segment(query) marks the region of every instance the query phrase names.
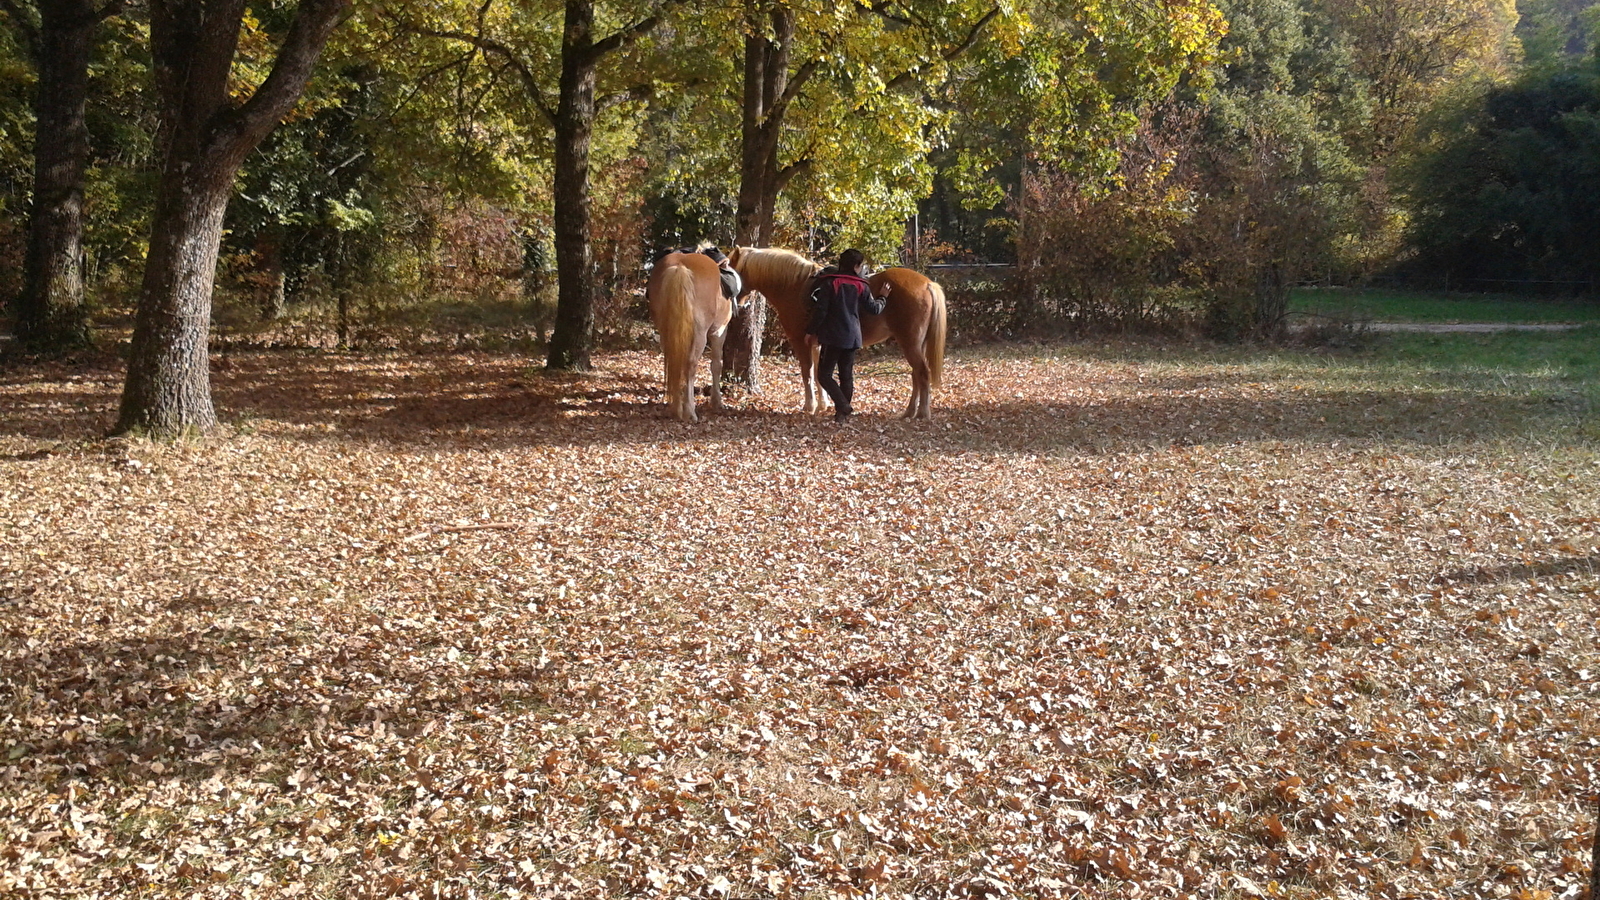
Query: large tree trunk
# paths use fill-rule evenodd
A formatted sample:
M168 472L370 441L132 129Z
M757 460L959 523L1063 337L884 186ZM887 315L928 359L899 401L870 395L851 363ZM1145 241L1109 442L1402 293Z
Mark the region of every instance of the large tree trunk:
M746 37L742 102L740 179L736 217L737 239L741 245L766 246L771 242L778 187L778 154L785 115L794 92L790 90L789 66L795 25L793 12L782 6L749 0L746 13L749 33ZM813 67L809 65L797 81L803 82ZM771 37L765 32L770 23Z
M783 185L777 160L784 118L791 96L789 70L795 15L785 7L749 0L746 9L748 32L745 43L741 130L740 178L736 216L736 242L742 246L767 247L772 242L777 199ZM748 308L731 320L723 351L725 379L759 393L762 346L767 317L765 297L752 293ZM763 28L770 21L771 37Z
M594 17L593 0L567 0L559 96L555 118L554 237L557 265L558 296L556 318L547 358L548 369L583 371L589 369L594 327L594 274L589 232L591 208L589 173L589 155L594 117L597 56L592 53Z
M147 260L119 423L121 432L136 428L170 435L189 429L204 430L216 425L209 384L208 343L212 290L224 216L231 191L233 169L218 165L218 161L186 160L178 166L206 166L210 176L201 180L195 172L163 173L153 220L152 242Z
M321 51L349 0L303 0L267 79L242 106L232 105L229 78L246 0L151 0L151 46L161 110L161 172L151 240L136 317L127 375L116 432L142 430L164 434L211 428L216 422L209 386L208 345L211 296L224 215L238 166L298 101Z
M38 78L34 107L36 118L34 191L23 290L17 301L17 338L30 352L58 354L86 347L91 343L84 300L83 244L84 176L90 147L85 115L90 57L95 29L102 17L90 0L59 0L39 3L40 22L35 49Z

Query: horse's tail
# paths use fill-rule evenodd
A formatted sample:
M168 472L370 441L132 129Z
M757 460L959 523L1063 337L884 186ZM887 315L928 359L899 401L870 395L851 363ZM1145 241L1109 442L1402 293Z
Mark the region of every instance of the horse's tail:
M930 388L941 388L941 379L948 329L946 301L944 291L939 284L930 281L928 285L931 301L930 318L924 342L924 354L929 368Z
M658 322L667 372L669 404L678 397L676 391L683 391L692 369L685 369L692 346L695 328L693 301L695 290L695 276L687 266L675 265L667 269L661 281L661 297L662 321Z

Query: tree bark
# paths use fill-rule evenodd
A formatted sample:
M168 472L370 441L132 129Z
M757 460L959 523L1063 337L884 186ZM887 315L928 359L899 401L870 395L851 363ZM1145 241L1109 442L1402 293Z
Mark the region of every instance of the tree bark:
M90 148L85 116L89 67L95 29L103 17L90 0L47 0L39 3L40 23L32 42L38 77L35 101L34 189L22 293L16 301L18 341L30 352L56 355L91 345L85 302L83 247L84 209L84 177Z
M781 134L788 105L815 67L809 63L793 81L789 71L795 24L793 12L783 6L748 0L742 102L740 176L736 221L736 243L742 246L767 247L773 238L777 199L785 182L778 164ZM747 309L732 319L723 351L725 379L752 392L760 392L760 364L767 313L765 297L751 293ZM764 31L770 23L771 37Z
M731 319L724 345L724 381L738 384L751 393L761 393L761 357L767 317L767 304L761 293L752 293L746 296L748 306Z
M211 299L224 215L234 179L243 160L297 103L321 51L350 0L303 0L266 81L240 106L230 102L229 78L246 0L151 0L151 53L161 110L160 176L150 245L135 322L128 368L116 433L143 430L164 435L211 428L217 421L210 394L208 346Z
M284 236L280 227L269 225L264 227L256 242L256 253L262 272L262 292L260 312L262 321L269 322L280 320L287 314L286 277L283 248Z
M566 0L561 67L557 104L552 119L555 141L553 230L557 272L557 308L545 366L551 370L588 371L594 339L596 276L590 239L591 203L589 160L596 106L597 65L606 54L655 26L654 16L598 42L594 38L595 10L593 0Z
M746 13L750 34L746 37L742 105L740 182L736 217L737 243L748 246L768 246L772 238L776 203L785 180L779 165L780 141L788 106L816 69L815 61L807 62L791 79L790 70L795 24L794 12L781 5L749 0ZM770 24L771 36L765 33Z
M567 0L566 7L558 103L553 123L555 135L554 200L554 240L557 263L557 312L546 365L553 370L586 371L590 366L594 324L594 280L592 247L590 243L591 195L589 177L589 155L594 117L597 57L593 53L594 6L592 0Z
M1589 891L1590 900L1595 900L1600 897L1600 803L1597 803L1595 830L1591 851L1591 869Z

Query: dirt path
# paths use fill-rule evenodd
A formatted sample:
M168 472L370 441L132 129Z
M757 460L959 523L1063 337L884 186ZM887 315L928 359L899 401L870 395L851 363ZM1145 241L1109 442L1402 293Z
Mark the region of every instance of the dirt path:
M1381 332L1426 333L1486 333L1509 332L1560 332L1574 330L1585 326L1579 323L1412 323L1373 323L1368 326L1370 330Z

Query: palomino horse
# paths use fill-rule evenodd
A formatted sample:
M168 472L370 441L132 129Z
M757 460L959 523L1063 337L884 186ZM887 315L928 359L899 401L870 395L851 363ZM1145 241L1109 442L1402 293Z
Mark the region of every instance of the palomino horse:
M697 422L694 398L694 384L701 356L709 344L711 363L710 403L712 409L721 409L722 350L732 306L721 294L718 264L703 254L674 252L657 261L647 283L646 294L652 318L661 339L665 368L666 398L670 413L684 422Z
M891 268L872 276L868 282L876 292L885 281L892 287L883 315L861 317L863 345L873 345L893 336L912 369L912 393L903 417L927 419L931 417L931 393L940 383L947 330L946 302L942 287L921 274L908 268ZM809 292L819 266L790 250L737 247L730 256L730 262L743 278L743 291L758 291L765 296L776 313L785 337L800 363L805 412L815 413L821 404L814 378L818 352L805 341L810 314Z

